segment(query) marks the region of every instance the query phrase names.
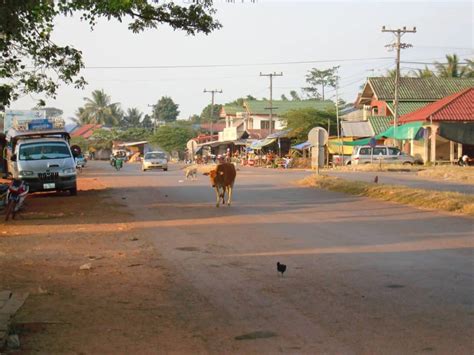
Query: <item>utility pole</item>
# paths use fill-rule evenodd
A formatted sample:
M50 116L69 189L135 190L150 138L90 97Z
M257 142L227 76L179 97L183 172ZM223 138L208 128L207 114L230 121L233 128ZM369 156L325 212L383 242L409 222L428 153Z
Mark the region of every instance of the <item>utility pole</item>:
M382 26L382 32L389 32L393 33L396 37L396 42L385 46L393 49L394 47L397 52L396 59L396 70L394 98L394 135L396 135L396 129L398 125L399 109L398 111L399 101L399 93L400 71L400 55L401 49L405 49L413 46L411 44L401 43L401 37L406 33L416 33L416 26L411 29L407 29L405 26L401 29L392 30L385 27L387 26ZM397 142L396 138L395 140L396 144Z
M213 132L213 121L214 103L214 97L215 93L223 93L223 91L221 90L208 90L204 89L203 93L211 93L211 103L210 122L210 132L211 140L212 142Z
M156 124L157 120L156 116L155 116L153 111L154 111L156 105L150 105L148 104L147 106L152 108L153 109L152 111L152 115L154 119L153 122L154 122L153 125L153 132L155 135L156 131L156 126L157 126Z
M270 79L270 107L264 109L269 109L270 111L269 130L269 136L272 132L273 128L273 109L275 109L273 106L272 98L273 78L275 76L283 76L283 74L282 72L278 73L275 72L267 74L262 74L260 71L260 76L268 76Z

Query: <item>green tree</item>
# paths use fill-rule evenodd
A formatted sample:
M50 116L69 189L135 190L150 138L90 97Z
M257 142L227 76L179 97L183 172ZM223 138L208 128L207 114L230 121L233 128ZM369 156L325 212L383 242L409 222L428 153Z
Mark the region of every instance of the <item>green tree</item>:
M141 141L147 140L151 137L151 132L148 130L144 128L140 127L133 127L123 131L117 132L116 136L118 140L126 142Z
M160 126L156 131L156 133L150 138L150 142L155 143L170 153L174 151L184 151L186 148L186 144L189 140L195 136L195 133L189 125L177 124L172 124L170 125Z
M179 105L174 103L170 97L163 96L156 105L153 105L153 118L159 121L171 122L176 121L180 111L178 109Z
M308 87L304 87L303 90L307 92L310 97L325 100L325 87L335 87L337 80L337 71L340 66L335 66L326 70L321 70L314 68L306 75L306 81L309 85ZM321 94L319 93L318 86L321 86Z
M99 129L93 133L89 140L90 144L88 145L93 148L98 150L101 149L111 149L113 144L113 141L118 139L118 134L115 130Z
M463 78L465 70L464 67L459 64L459 57L455 54L451 55L447 54L446 59L447 63L434 62L437 74L440 78Z
M87 152L89 148L89 141L83 137L82 136L78 136L76 137L72 137L70 141L70 145L78 145L81 149L82 152Z
M201 122L201 116L196 114L194 114L189 117L189 121L193 124L200 124Z
M307 140L309 131L315 127L322 127L327 129L328 123L328 119L331 123L331 130L330 134L333 134L336 126L336 116L335 112L320 111L313 108L303 108L305 109L292 110L286 113L284 117L287 127L290 131L290 135L296 138L298 142L303 142Z
M81 88L86 84L85 79L80 76L80 70L84 65L81 51L69 45L56 45L52 39L57 16L72 16L76 13L93 29L99 19L114 20L128 23L128 28L135 33L157 28L163 24L168 24L173 30L182 30L192 35L199 33L207 34L221 27L220 23L213 18L215 11L212 0L193 1L181 6L169 1L119 0L108 1L100 0L3 0L0 6L0 56L1 60L0 81L0 103L8 105L24 93L44 93L48 96L55 97L59 84L63 83Z
M292 99L292 101L301 101L301 99L297 92L295 90L291 90L293 91L290 91L290 95Z
M146 114L143 119L141 123L141 125L144 129L151 130L153 129L153 124L152 119L150 115Z
M100 124L112 126L116 125L121 121L123 114L120 108L120 103L111 103L111 98L102 90L96 90L92 92L92 98L84 98L86 104L76 112L76 122L83 124Z
M425 68L423 69L418 69L414 72L414 76L418 78L427 78L434 77L435 75L432 70L430 70L425 64Z
M143 113L137 108L129 108L125 114L123 116L120 122L120 126L127 128L135 127L136 128L141 126L141 124Z
M284 101L288 101L288 98L284 95L286 94L282 94L281 96L281 100Z
M210 122L211 112L211 104L210 104L205 107L201 113L200 117L200 121L202 122L206 122L206 123ZM213 121L214 122L218 121L220 117L220 112L223 106L224 105L218 104L214 104L212 117Z

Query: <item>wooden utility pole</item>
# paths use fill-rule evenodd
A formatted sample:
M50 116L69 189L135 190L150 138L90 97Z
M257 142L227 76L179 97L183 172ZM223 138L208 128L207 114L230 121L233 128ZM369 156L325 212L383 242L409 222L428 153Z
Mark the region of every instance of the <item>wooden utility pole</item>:
M282 72L278 73L274 72L275 73L263 74L260 71L260 76L268 76L270 79L270 107L264 109L269 109L270 111L269 130L269 135L272 134L273 127L273 110L275 109L273 106L272 97L273 77L276 76L283 76L283 74Z
M416 27L410 30L405 27L401 29L392 30L386 28L384 25L382 28L382 32L389 32L393 33L396 37L396 42L385 46L397 50L396 61L396 75L395 79L394 100L394 135L396 135L396 130L398 125L399 109L398 111L399 101L399 93L400 71L400 55L401 49L405 49L413 46L411 44L401 43L401 37L406 33L416 33ZM397 142L396 138L394 142Z
M214 104L214 99L215 93L223 93L223 91L221 90L208 90L204 89L203 93L211 93L211 102L210 121L210 134L211 140L212 142L213 132L213 122Z

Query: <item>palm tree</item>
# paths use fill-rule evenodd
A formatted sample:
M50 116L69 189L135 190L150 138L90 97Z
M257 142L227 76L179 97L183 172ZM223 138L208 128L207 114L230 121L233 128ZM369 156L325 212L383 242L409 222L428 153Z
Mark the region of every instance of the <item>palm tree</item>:
M83 108L79 108L76 114L80 121L88 123L110 125L117 125L123 115L122 111L119 103L111 103L110 96L106 94L103 90L96 90L92 92L92 98L84 98L85 102L86 102Z
M435 62L435 66L437 71L437 75L442 78L459 78L465 76L465 67L459 66L459 60L458 55L454 54L452 55L446 55L447 63L443 63Z
M419 78L427 78L434 77L435 75L425 64L425 68L423 69L417 69L417 70L413 72L414 77Z
M143 114L138 108L129 108L123 118L121 122L121 125L128 128L131 127L139 127L141 124L141 122Z
M470 78L474 78L474 60L470 59L466 59L467 64L463 67L463 71L464 77Z

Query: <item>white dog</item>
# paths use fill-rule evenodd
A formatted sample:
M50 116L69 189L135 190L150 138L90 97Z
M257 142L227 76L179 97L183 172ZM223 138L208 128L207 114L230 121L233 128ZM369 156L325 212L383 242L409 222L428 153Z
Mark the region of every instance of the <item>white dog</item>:
M197 178L197 168L193 166L192 166L185 168L185 175L186 179L188 179L192 178L194 180L198 179Z

